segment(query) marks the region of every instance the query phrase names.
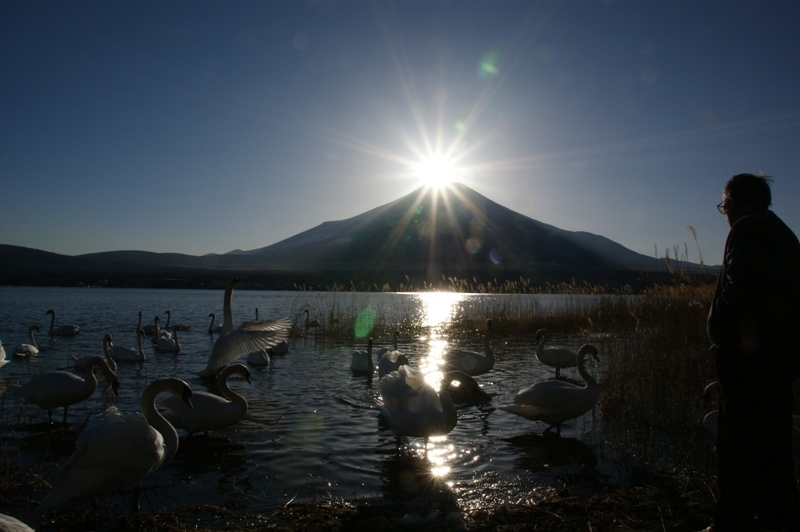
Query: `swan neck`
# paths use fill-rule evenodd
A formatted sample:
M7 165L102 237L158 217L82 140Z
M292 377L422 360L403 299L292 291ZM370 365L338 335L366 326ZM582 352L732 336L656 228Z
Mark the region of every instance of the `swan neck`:
M226 289L224 297L223 320L223 332L227 334L228 333L232 332L234 328L233 324L232 311L232 296L234 288L234 285L228 285Z
M38 349L38 346L35 340L34 333L34 329L30 328L32 329L29 329L29 336L30 342L32 346Z
M587 352L586 350L582 350L578 353L577 368L580 375L586 383L586 387L592 387L597 386L597 381L589 374L584 365Z
M223 377L218 383L222 396L228 399L232 402L240 403L244 402L245 406L247 403L245 399L241 394L236 392L231 389L228 383L229 377L235 372L230 372Z
M164 460L171 459L176 453L179 441L177 431L158 411L155 405L156 397L161 393L167 391L163 388L158 386L145 389L142 398L141 407L143 415L151 427L152 427L162 435L166 449Z

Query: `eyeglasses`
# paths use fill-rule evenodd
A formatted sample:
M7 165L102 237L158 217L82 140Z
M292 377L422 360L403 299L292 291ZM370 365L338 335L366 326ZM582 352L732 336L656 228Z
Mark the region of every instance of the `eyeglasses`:
M722 214L725 215L729 212L729 207L730 199L725 199L727 200L724 200L716 206L718 211Z

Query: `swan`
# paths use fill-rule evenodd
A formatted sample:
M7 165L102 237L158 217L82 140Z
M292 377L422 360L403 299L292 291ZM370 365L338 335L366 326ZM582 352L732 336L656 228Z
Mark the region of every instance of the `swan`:
M35 325L29 326L28 334L30 342L29 344L22 343L16 347L12 353L14 357L20 358L24 358L35 355L39 353L39 349L34 337L34 332L40 332L40 328Z
M497 408L534 421L541 421L550 425L546 431L555 427L560 435L560 426L563 421L579 417L593 408L599 399L600 388L597 382L586 370L584 366L584 360L586 356L590 356L597 360L597 349L589 344L585 344L579 349L577 364L578 372L586 384L582 386L559 380L551 380L541 381L519 391L514 399L514 405L502 406Z
M216 315L213 313L211 313L207 316L211 319L208 330L208 334L211 335L216 333L220 333L223 331L223 327L221 324L214 326Z
M159 316L155 316L153 325L152 330L151 341L154 345L158 344L161 338L171 339L172 333L168 330L160 328L160 320Z
M58 472L52 488L39 505L38 511L43 512L73 499L110 494L128 485L134 485L134 513L138 512L140 484L143 478L175 455L179 442L177 431L155 408L155 400L161 393L170 393L191 406L192 391L186 382L176 378L167 378L152 382L144 390L141 400L141 413L123 413L112 407L92 419L76 440L76 450Z
M399 331L395 330L392 334L392 347L383 347L379 349L376 356L379 360L388 352L393 351L397 351L397 344L399 335Z
M393 331L393 348L383 347L377 353L379 378L382 378L393 371L395 371L402 365L408 365L410 364L408 359L402 352L397 349L397 340L399 335L399 331Z
M174 324L172 337L158 336L154 346L155 350L163 352L179 353L181 349L178 339L178 326Z
M110 334L106 334L103 339L103 350L106 362L111 370L116 373L117 369L117 364L110 354L109 347L112 343ZM77 357L73 355L69 355L74 362L76 368L83 373L87 372L89 364L93 357L94 356L85 356Z
M167 321L165 325L165 329L170 330L171 312L170 310L166 310L165 313L167 316ZM176 324L176 325L180 331L186 331L190 330L191 326L183 324Z
M252 322L245 322L229 333L223 333L216 340L205 368L196 374L204 378L214 378L226 365L242 356L269 348L281 341L286 339L288 328L290 324L289 320L285 318Z
M0 367L1 367L7 363L9 362L6 358L6 353L1 340L0 343Z
M108 342L110 358L116 361L123 361L144 362L146 359L142 344L142 338L146 336L142 329L137 329L137 349L115 345L112 340L111 335L108 335Z
M69 337L79 335L82 331L81 327L74 324L62 325L57 328L54 327L56 314L52 308L45 312L51 315L51 321L49 329L49 336L51 340L56 336Z
M306 315L305 323L304 325L306 330L310 328L314 328L319 327L321 326L321 322L317 319L310 319L310 314L308 309L305 309L304 311Z
M268 350L263 350L256 352L252 352L247 355L247 363L251 365L260 366L267 366L271 363L271 358Z
M190 434L225 428L236 424L244 417L248 409L248 402L243 396L231 390L228 384L229 377L234 374L242 377L251 385L251 373L244 364L234 364L226 367L217 377L217 382L222 396L206 392L195 392L192 396L193 408L188 407L174 396L166 397L159 403L159 407L165 417L175 428L183 430Z
M494 354L489 345L492 320L488 318L485 323L483 347L483 353L481 353L461 348L451 348L445 351L444 355L445 363L445 368L449 370L458 370L473 376L482 374L488 372L493 368L495 361Z
M370 338L367 341L367 350L354 350L352 353L351 366L351 370L355 372L371 374L375 371L375 362L372 356L373 340L374 339Z
M111 383L114 393L118 396L119 382L116 375L109 367L106 361L100 357L91 357L85 375L81 376L65 371L56 371L43 373L33 377L21 386L20 393L28 402L48 411L49 420L52 424L52 411L58 407L64 406L64 422L66 423L68 405L72 405L87 399L94 393L97 387L97 379L94 374L95 369L100 370Z
M427 382L422 374L413 370L407 366L401 366L397 371L390 373L380 380L379 387L382 404L377 405L381 415L396 437L427 437L447 435L457 424L457 411L451 399L450 391L454 381L464 384L469 393L474 391L470 382L477 384L472 378L465 373L457 370L445 373L442 387L438 392ZM479 404L480 400L477 396L472 398L473 404Z
M536 351L536 356L538 360L544 364L555 368L555 374L557 378L561 377L560 372L561 368L569 368L577 366L577 353L569 349L563 348L552 348L544 349L544 344L546 340L545 329L541 329L536 332L536 340L537 344Z

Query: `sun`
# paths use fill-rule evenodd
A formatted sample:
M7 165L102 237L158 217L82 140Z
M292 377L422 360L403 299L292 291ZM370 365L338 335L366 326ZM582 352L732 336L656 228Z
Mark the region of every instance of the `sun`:
M414 173L419 179L422 185L432 188L442 188L456 181L458 174L457 167L453 160L446 156L442 155L431 155L414 165Z

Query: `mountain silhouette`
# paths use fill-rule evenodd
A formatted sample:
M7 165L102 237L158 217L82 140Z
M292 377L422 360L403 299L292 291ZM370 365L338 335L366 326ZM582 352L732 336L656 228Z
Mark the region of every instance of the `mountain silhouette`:
M253 279L271 279L282 286L301 283L323 284L352 282L420 285L453 278L484 282L496 280L527 278L537 283L556 283L576 279L596 283L629 283L646 273L666 270L664 262L635 252L605 237L585 232L566 231L530 218L500 205L462 184L453 184L449 188L436 190L423 187L401 198L345 220L326 222L269 246L247 251L236 250L223 254L191 255L134 251L103 252L70 257L53 254L37 257L37 275L75 274L83 269L86 274L124 276L129 284L136 276L196 278L223 277L237 273ZM35 251L13 246L0 246L0 279L19 276L24 266L10 267L16 253ZM681 263L680 268L699 271L699 266Z

